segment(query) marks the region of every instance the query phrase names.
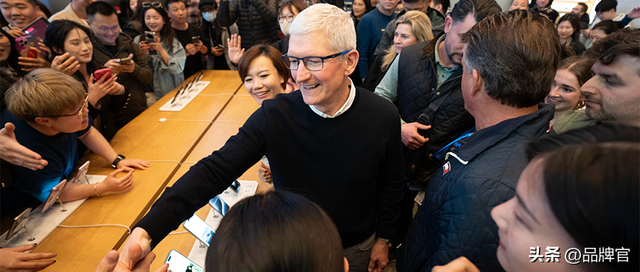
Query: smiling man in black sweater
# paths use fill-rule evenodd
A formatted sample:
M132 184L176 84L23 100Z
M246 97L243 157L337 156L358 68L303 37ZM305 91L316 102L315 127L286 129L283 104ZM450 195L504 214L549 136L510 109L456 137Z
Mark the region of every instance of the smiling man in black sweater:
M265 102L246 122L237 135L231 137L223 147L198 163L160 197L148 213L138 224L126 243L119 260L131 268L139 260L131 258L128 249L137 243L146 251L161 241L167 234L227 187L265 154L270 160L275 189L291 191L306 196L324 209L336 224L352 271L367 271L368 267L380 272L387 265L388 241L394 234L402 192L402 149L399 114L393 105L364 89L355 88L348 76L356 69L358 57L355 38L355 30L348 14L331 5L319 4L304 10L291 26L290 48L284 60L301 90L290 94L281 94Z

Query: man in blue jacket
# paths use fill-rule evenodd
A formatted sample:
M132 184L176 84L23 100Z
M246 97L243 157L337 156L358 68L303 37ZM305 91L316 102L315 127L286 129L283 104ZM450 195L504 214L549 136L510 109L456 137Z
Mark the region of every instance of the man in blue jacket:
M547 132L555 109L548 105L537 105L547 93L553 81L560 54L561 47L558 39L552 38L542 41L538 37L554 37L554 23L539 15L533 15L525 10L486 18L460 37L465 45L462 62L463 69L461 86L465 109L475 118L475 132L465 134L433 155L444 163L426 189L424 200L413 221L398 256L398 271L431 271L433 266L445 264L460 256L465 256L482 271L503 271L495 255L499 241L497 227L490 216L491 208L513 197L518 177L527 164L525 151L527 143Z

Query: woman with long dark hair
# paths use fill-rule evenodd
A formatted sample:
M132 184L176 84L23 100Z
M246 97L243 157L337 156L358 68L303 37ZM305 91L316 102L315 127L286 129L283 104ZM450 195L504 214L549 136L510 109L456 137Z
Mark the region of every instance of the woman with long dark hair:
M586 50L583 44L579 42L580 32L580 19L578 15L569 13L560 18L557 28L558 35L561 43L565 49L569 49L576 55L580 55Z
M90 30L76 22L67 20L55 20L48 25L45 37L45 44L49 47L51 52L55 58L52 62L52 68L70 75L83 84L88 94L89 110L89 114L94 120L94 124L107 140L111 139L117 131L112 110L112 95L121 95L125 93L125 87L116 81L118 77L114 75L110 78L105 77L95 80L94 76L94 72L104 67L92 60L93 52L93 47L90 37L91 33Z
M142 11L140 20L144 22L142 34L134 38L134 42L140 44L140 48L147 56L147 60L154 73L153 87L156 99L160 99L183 82L184 78L183 72L186 60L186 54L184 48L176 37L166 10L163 4L159 2L150 2L142 4ZM154 38L153 42L148 42L147 38ZM149 32L150 36L146 34Z

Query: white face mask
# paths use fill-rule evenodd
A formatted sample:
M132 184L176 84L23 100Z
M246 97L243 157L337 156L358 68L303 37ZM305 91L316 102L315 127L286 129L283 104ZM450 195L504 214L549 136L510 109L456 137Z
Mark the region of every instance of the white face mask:
M213 22L216 18L216 13L214 12L204 12L203 14L202 12L203 19L207 21L208 22L213 23Z
M279 23L281 29L284 35L287 36L289 35L289 30L290 24L287 20L283 20L283 21Z

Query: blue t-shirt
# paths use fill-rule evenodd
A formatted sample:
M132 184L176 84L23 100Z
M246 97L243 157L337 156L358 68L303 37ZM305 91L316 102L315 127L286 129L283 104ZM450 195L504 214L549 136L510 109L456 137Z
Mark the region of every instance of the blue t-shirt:
M12 165L15 172L13 186L27 193L44 202L46 200L54 186L64 179L67 179L69 174L73 171L79 160L80 156L78 148L78 138L88 132L92 123L92 119L90 116L87 128L74 133L59 133L53 136L48 136L43 134L31 126L25 121L19 119L6 109L2 114L2 128L8 122L12 122L16 128L14 132L17 140L20 144L33 151L41 155L49 164L42 169L34 171L20 166Z
M386 27L390 22L392 20L396 17L397 13L394 13L390 16L384 15L376 8L363 16L358 24L356 32L357 38L357 50L360 54L359 57L358 68L360 72L360 77L365 78L368 72L370 66L374 65L375 57L375 50Z

